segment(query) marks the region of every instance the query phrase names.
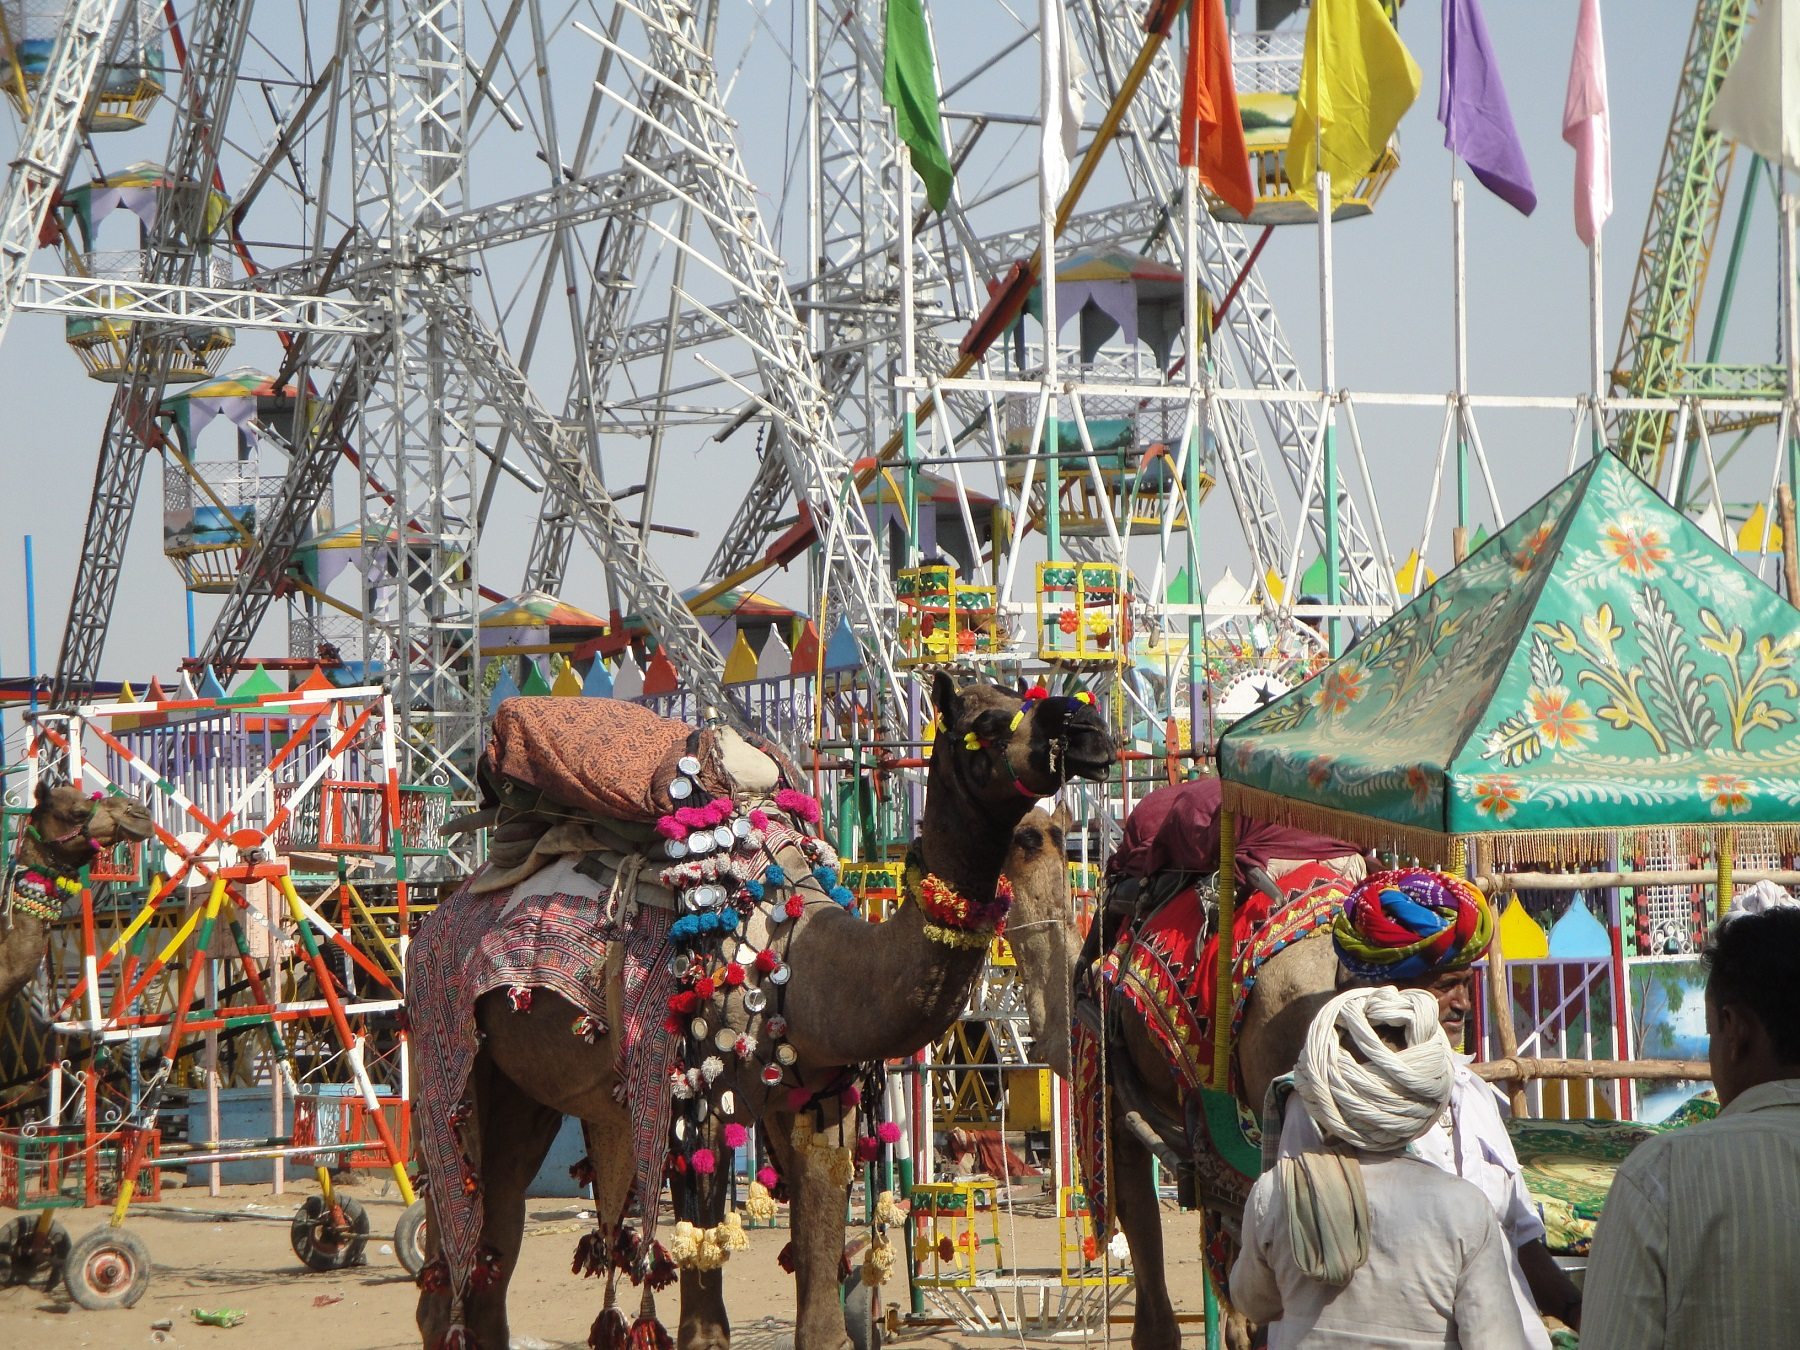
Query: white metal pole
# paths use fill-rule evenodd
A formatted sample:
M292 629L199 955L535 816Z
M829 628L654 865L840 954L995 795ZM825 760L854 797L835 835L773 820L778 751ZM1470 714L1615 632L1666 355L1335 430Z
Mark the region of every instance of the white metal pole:
M1603 298L1602 231L1596 231L1594 240L1589 249L1589 290L1591 433L1593 453L1597 456L1604 447L1605 441L1600 402L1605 392L1602 302ZM1673 484L1672 491L1679 491Z

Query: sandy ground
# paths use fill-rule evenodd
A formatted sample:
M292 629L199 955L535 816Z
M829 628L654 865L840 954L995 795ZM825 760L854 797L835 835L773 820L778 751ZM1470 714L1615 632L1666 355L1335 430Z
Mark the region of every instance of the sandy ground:
M134 1309L88 1312L72 1304L60 1283L48 1294L38 1285L0 1289L0 1346L38 1349L84 1346L137 1350L141 1347L280 1347L285 1340L296 1350L395 1350L418 1345L413 1322L416 1289L392 1253L392 1232L403 1208L391 1182L364 1178L352 1189L371 1214L367 1265L340 1273L313 1273L298 1263L289 1244L289 1223L308 1187L290 1184L286 1195L275 1197L267 1186L227 1186L219 1198L209 1198L203 1188L168 1187L160 1204L134 1206L127 1226L146 1243L155 1266L150 1289ZM571 1277L568 1262L584 1224L582 1206L571 1200L532 1200L520 1267L509 1296L515 1350L581 1350L600 1301L600 1284ZM786 1237L785 1212L774 1230L754 1230L750 1250L735 1255L727 1271L735 1344L745 1350L780 1350L791 1345L792 1281L775 1263ZM1057 1234L1051 1203L1033 1186L1015 1190L1015 1219L1001 1218L1002 1243L1026 1265L1055 1269ZM1171 1280L1180 1312L1197 1314L1200 1306L1196 1216L1167 1211L1164 1218ZM893 1344L930 1350L1022 1343L1018 1336L982 1337L941 1325L903 1327ZM228 1331L196 1325L189 1314L192 1308L242 1310L248 1317ZM107 1221L98 1210L67 1212L61 1217L74 1237ZM1123 1350L1129 1327L1116 1321L1111 1340ZM910 1304L902 1287L890 1296L904 1314ZM662 1308L666 1323L674 1324L673 1291ZM1198 1323L1188 1327L1187 1343L1202 1344ZM1114 1316L1129 1319L1129 1295Z

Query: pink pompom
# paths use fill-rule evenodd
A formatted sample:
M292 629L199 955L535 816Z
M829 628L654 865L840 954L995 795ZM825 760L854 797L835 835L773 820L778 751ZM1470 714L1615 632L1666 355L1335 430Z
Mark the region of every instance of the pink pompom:
M765 1164L756 1174L756 1180L767 1189L773 1190L779 1183L779 1176L773 1167Z
M768 816L760 809L754 809L749 812L748 819L752 827L759 831L766 831L769 825Z
M790 1088L788 1095L788 1106L790 1111L799 1111L808 1106L815 1099L812 1091L804 1087Z
M692 806L685 806L677 809L675 816L678 821L690 831L700 829L708 824L705 813L701 808Z
M721 797L710 803L708 809L711 823L716 826L723 823L729 819L733 813L733 805L729 798Z
M856 1155L857 1161L865 1163L875 1161L879 1155L880 1145L874 1138L862 1137L857 1140L856 1149Z
M665 815L656 822L656 830L663 837L667 839L685 839L687 830L674 815Z
M702 1148L697 1150L691 1155L690 1164L693 1171L698 1174L712 1174L716 1168L716 1158L711 1149Z
M747 1129L739 1123L732 1122L725 1125L723 1129L723 1138L727 1148L738 1149L745 1145L747 1138Z
M861 1095L859 1087L853 1084L842 1091L839 1095L839 1099L842 1104L853 1107L860 1105Z
M877 1128L877 1134L882 1144L896 1144L901 1138L901 1129L897 1123L890 1121L882 1121Z
M820 807L817 800L808 795L792 789L782 789L777 791L774 799L777 806L807 822L815 824L820 820Z

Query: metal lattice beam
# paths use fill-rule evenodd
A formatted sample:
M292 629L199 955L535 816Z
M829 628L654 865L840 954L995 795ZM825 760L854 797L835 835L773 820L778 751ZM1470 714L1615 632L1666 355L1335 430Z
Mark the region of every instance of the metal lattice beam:
M1685 362L1691 354L1699 304L1722 209L1734 145L1706 125L1724 75L1741 49L1752 0L1701 0L1697 5L1628 304L1612 381L1618 393L1633 398L1662 397L1678 392ZM1653 484L1659 479L1673 415L1659 410L1622 413L1617 424L1617 451L1634 470Z
M446 331L461 373L508 425L509 430L566 508L569 525L637 598L653 632L667 648L687 687L701 703L746 726L745 714L723 684L723 658L646 547L595 474L579 434L544 408L504 345L465 308L447 310Z
M852 462L839 443L804 325L797 316L729 120L723 112L716 68L697 29L693 10L667 1L642 9L653 68L672 93L663 124L693 150L697 187L691 197L697 212L711 229L720 258L716 271L742 300L740 337L752 351L765 392L757 400L787 433L777 439L789 471L820 527L821 537L834 541L829 560L834 593L844 606L861 647L881 677L893 713L901 714L891 648L895 607L889 580L880 567L878 544L850 492Z
M96 678L121 574L125 548L146 456L161 440L153 422L176 351L176 338L149 322L133 323L126 351L127 376L116 393L103 438L55 685L55 698L62 702L85 692ZM168 178L145 260L146 279L153 285L187 286L211 245L207 209L229 106L241 63L253 0L215 0L196 9L183 73L182 92L165 156Z
M24 291L28 265L54 193L60 186L81 135L83 117L107 48L107 31L119 10L120 0L75 0L64 18L34 97L30 116L18 154L11 165L0 208L0 339Z

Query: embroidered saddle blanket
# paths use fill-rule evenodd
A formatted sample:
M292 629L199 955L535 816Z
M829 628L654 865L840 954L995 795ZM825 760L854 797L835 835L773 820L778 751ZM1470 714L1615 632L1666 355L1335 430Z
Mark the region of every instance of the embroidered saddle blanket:
M1144 1025L1161 1050L1185 1099L1211 1082L1218 942L1197 889L1186 888L1137 924L1127 924L1092 971ZM1278 952L1330 923L1347 893L1341 870L1325 863L1308 861L1286 869L1277 883L1280 899L1255 888L1234 909L1231 1032L1234 1042L1261 968ZM1077 1017L1071 1041L1076 1148L1095 1234L1103 1240L1110 1221L1105 1170L1106 1093L1102 1077L1101 1030L1095 1023Z
M469 1076L478 1048L475 1003L492 990L516 990L515 1003L537 988L555 992L581 1011L568 1033L591 1042L610 1029L619 1032L620 1069L632 1118L633 1152L639 1163L634 1188L642 1213L653 1223L659 1198L670 1117L669 1080L679 1042L665 1028L667 1002L674 988L669 931L675 917L672 906L605 913L611 885L577 869L578 859L568 858L548 866L506 894L480 894L465 885L428 915L408 951L408 1020L413 1040L415 1135L453 1288L462 1290L474 1268L483 1220L480 1175L462 1144ZM608 1008L608 970L616 965L622 984L618 1007Z

